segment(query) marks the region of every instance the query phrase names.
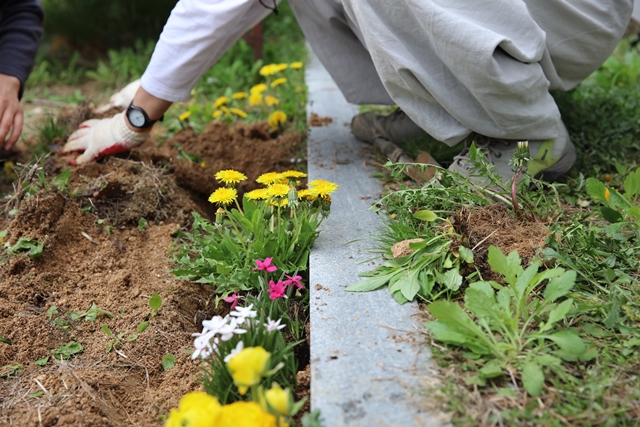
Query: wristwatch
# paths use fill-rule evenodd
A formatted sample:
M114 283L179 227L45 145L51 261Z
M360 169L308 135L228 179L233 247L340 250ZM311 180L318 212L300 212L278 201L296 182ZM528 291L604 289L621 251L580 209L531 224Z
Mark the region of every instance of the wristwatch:
M126 114L127 118L132 126L138 129L143 130L148 129L154 125L158 120L151 120L143 109L135 106L131 103L127 109ZM164 114L159 120L162 121Z

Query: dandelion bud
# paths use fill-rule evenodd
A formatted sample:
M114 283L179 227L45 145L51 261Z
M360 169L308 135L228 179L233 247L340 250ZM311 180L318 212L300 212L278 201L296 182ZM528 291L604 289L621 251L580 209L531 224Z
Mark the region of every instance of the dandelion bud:
M225 213L224 209L220 208L218 208L215 215L215 220L216 224L222 224L223 222Z
M296 209L299 205L299 201L298 192L295 187L295 186L291 185L290 184L289 189L287 196L288 200L288 204L292 209Z
M271 210L264 212L263 219L265 220L269 220L272 216L273 214Z
M286 225L286 231L288 232L292 232L294 229L294 225L292 221L288 221Z

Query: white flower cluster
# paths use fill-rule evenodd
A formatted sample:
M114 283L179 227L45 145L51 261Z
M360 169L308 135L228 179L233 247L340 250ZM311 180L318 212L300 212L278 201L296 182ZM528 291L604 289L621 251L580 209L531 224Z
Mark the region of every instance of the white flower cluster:
M217 344L221 341L228 341L235 335L247 333L246 329L239 328L249 319L257 317L257 311L253 310L253 303L247 307L237 307L228 315L224 317L219 316L215 316L210 320L206 320L202 322L203 328L202 332L192 334L195 338L194 342L195 350L192 355L192 359L200 358L204 359L210 356L213 352L217 350ZM264 324L269 333L286 327L280 324L281 320L273 321L267 317L267 323ZM243 343L239 342L235 350L225 358L225 362L231 357L241 351L243 347Z

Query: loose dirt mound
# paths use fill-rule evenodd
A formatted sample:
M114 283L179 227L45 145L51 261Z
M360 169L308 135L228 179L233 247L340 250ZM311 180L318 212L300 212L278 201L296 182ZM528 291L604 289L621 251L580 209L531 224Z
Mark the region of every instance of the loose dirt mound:
M225 308L215 309L210 290L202 286L177 280L168 271L174 233L190 223L192 211L212 213L206 198L219 185L212 176L220 169L237 169L250 178L238 188L242 192L256 187L255 178L266 171L291 169L290 158L298 156L300 136L294 135L271 135L265 123L247 126L213 123L199 136L187 130L166 141L151 140L125 158L112 157L93 164L72 168L68 187L60 191L49 184L45 189L30 197L23 191L10 202L17 212L10 223L0 227L8 230L6 241L13 246L19 238L36 239L45 245L42 256L31 260L27 254L4 255L0 269L0 335L12 344L0 343L0 421L13 425L68 426L72 425L113 426L126 425L157 426L184 393L198 388L199 363L192 362L187 352L192 348L192 333L197 332L199 320L224 312ZM66 360L54 360L52 350L71 342L81 343L83 351ZM66 159L56 156L46 162L45 169L50 179L67 168ZM148 301L153 293L159 294L164 302L157 316L153 316ZM161 360L168 354L175 355L175 367L164 371ZM111 351L106 350L116 341L104 331L103 324L115 335L123 334ZM51 357L43 368L34 362L47 356ZM148 328L135 336L141 322L148 322ZM138 228L139 218L145 218L148 226ZM101 310L89 315L93 303Z

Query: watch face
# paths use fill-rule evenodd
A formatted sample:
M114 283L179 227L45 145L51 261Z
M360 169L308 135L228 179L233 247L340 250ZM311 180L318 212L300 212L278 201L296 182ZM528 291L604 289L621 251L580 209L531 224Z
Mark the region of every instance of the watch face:
M142 127L145 123L145 118L143 112L139 110L134 109L130 109L128 112L128 118L131 124L135 127Z

